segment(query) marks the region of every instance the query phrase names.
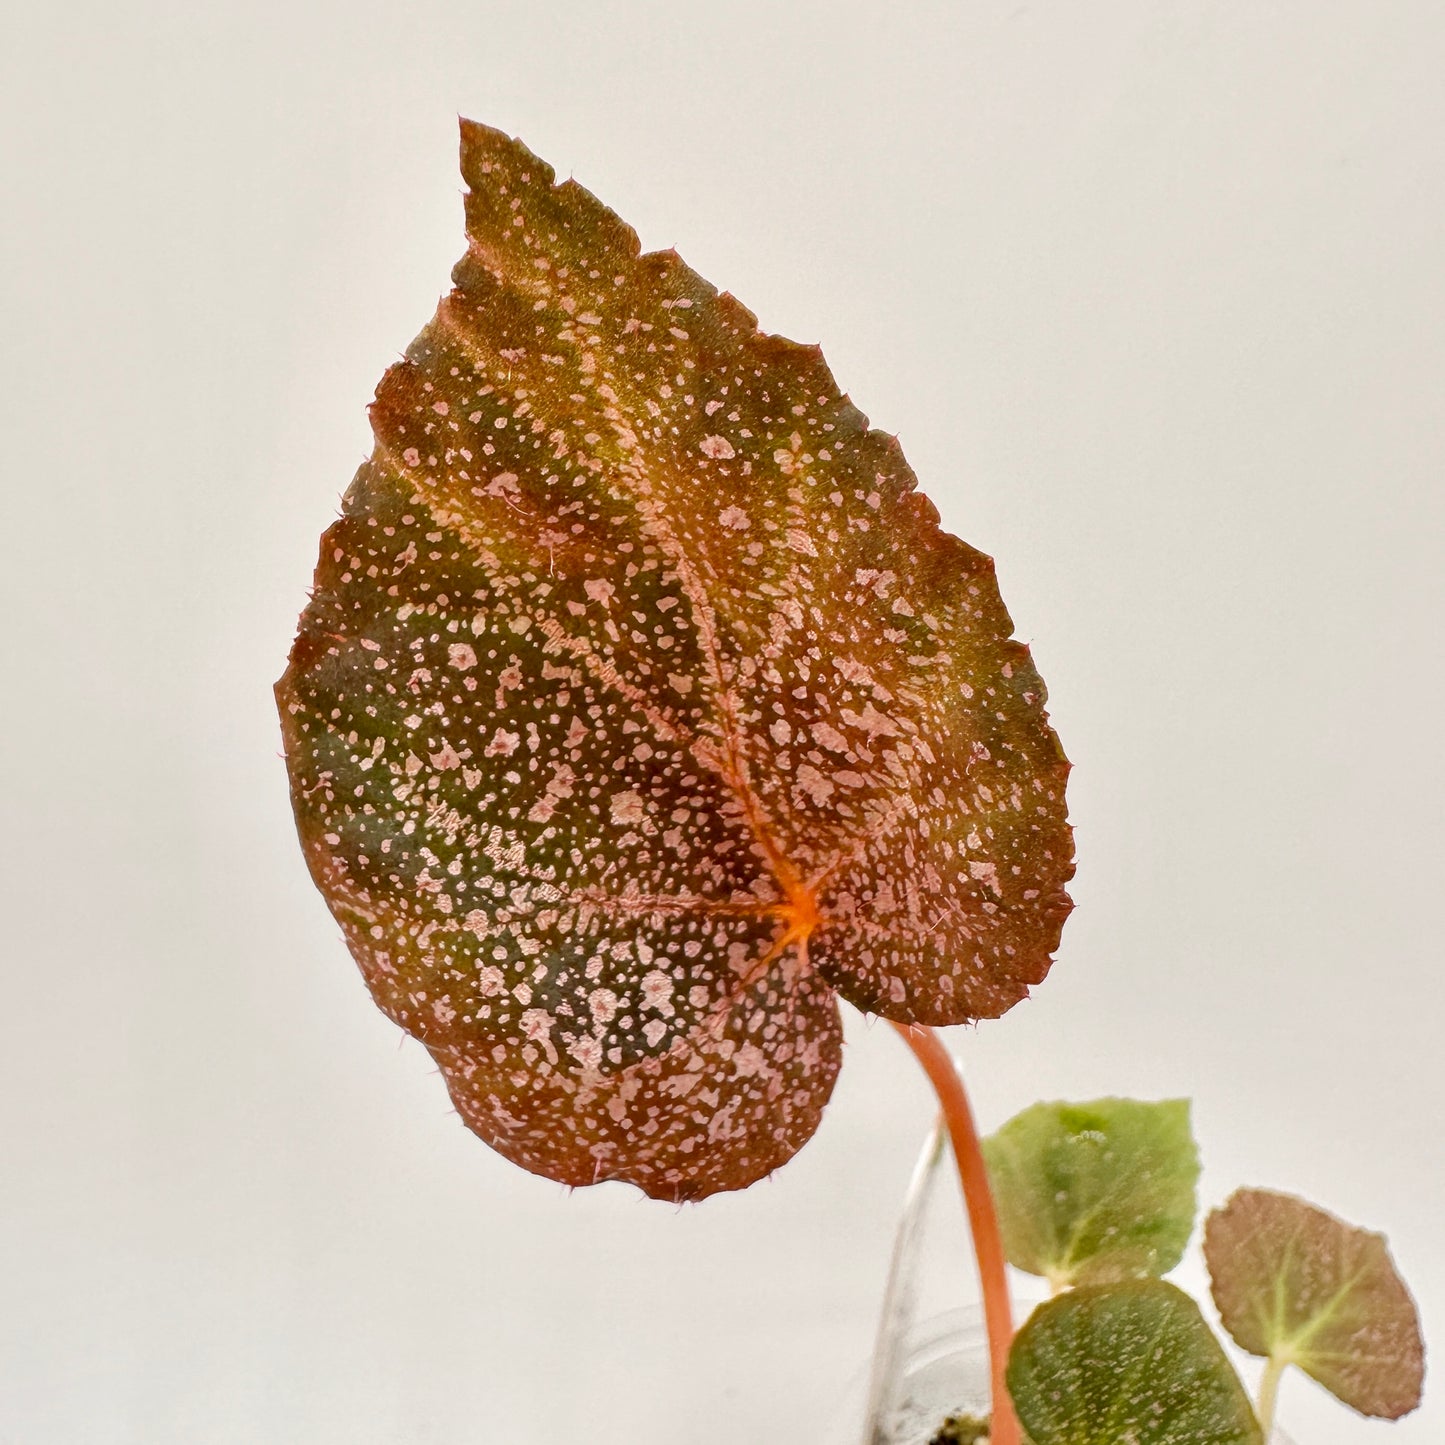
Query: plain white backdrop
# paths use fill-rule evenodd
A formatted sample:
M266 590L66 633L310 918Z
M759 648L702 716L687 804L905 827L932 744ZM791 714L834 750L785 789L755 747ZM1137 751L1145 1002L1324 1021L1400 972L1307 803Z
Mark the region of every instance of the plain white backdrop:
M10 3L0 61L0 407L3 411L3 1001L0 1042L0 1445L736 1445L823 1445L830 1405L867 1358L898 1200L932 1105L892 1031L856 1022L842 1079L817 1139L767 1184L679 1211L613 1185L572 1195L493 1156L460 1126L426 1057L373 1009L295 846L271 700L323 530L370 440L363 410L382 372L429 317L463 246L456 114L503 126L790 337L820 342L840 383L903 447L948 526L996 557L1004 595L1045 676L1074 773L1078 904L1051 979L1005 1020L956 1035L986 1128L1038 1097L1193 1096L1210 1203L1244 1182L1290 1189L1388 1235L1436 1345L1445 1349L1442 984L1442 540L1445 536L1445 10L1420 3L647 3ZM1445 1385L1400 1426L1359 1422L1298 1376L1284 1386L1283 1419L1309 1445L1422 1445L1445 1438ZM956 1294L975 1295L961 1250Z

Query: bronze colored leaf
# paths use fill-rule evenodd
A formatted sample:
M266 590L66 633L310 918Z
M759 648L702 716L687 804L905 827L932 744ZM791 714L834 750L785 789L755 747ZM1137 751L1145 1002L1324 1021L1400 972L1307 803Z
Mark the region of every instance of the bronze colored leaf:
M840 1062L837 995L896 1020L942 1023L1000 1015L1045 976L1067 909L1072 846L1063 801L1067 765L1044 715L1045 690L999 599L991 560L943 531L897 448L840 394L818 350L758 332L753 315L667 253L640 254L636 234L595 199L499 131L462 124L468 247L434 319L382 381L371 413L376 442L323 541L315 583L278 695L298 826L309 863L380 1006L435 1054L466 1123L524 1167L575 1184L622 1177L665 1199L742 1187L786 1161L815 1130Z
M1239 1190L1206 1220L1204 1247L1215 1301L1226 1329L1243 1349L1283 1364L1295 1364L1348 1405L1365 1415L1397 1418L1418 1406L1425 1364L1416 1307L1389 1254L1384 1237L1352 1226L1294 1196L1255 1189Z

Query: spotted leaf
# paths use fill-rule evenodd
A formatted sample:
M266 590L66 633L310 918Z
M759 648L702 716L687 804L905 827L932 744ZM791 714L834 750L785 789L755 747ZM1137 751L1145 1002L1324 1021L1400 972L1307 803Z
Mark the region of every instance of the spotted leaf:
M1167 1281L1148 1279L1071 1289L1037 1308L1012 1343L1007 1373L1008 1387L1022 1425L1033 1445L1262 1445L1262 1432L1239 1379L1194 1301Z
M1204 1247L1215 1300L1223 1323L1238 1344L1251 1353L1298 1366L1337 1397L1364 1415L1396 1418L1414 1409L1420 1401L1424 1369L1424 1352L1417 1310L1381 1235L1355 1227L1296 1197L1264 1190L1241 1189L1207 1218Z
M575 1184L622 1177L665 1199L744 1186L787 1160L815 1130L840 1063L838 997L894 1019L941 1024L1000 1015L1045 976L1066 910L1072 852L1063 799L1067 766L1044 716L1044 688L998 597L991 560L940 529L893 439L876 431L838 390L818 350L760 333L750 312L667 253L641 253L635 233L594 198L497 130L462 125L468 249L434 318L382 381L371 413L376 442L323 541L313 594L278 692L295 812L308 861L381 1008L432 1051L470 1128L524 1167Z

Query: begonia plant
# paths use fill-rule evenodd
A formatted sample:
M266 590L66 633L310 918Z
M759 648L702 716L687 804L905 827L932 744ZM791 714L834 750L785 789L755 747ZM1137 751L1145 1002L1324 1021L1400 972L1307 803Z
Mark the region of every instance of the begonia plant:
M1074 850L1064 802L1068 764L1047 718L1044 685L1001 600L991 559L944 530L897 446L841 393L818 349L761 332L752 313L668 252L647 252L616 214L501 131L462 123L467 248L434 317L380 383L371 411L375 442L322 541L313 591L277 693L296 820L307 860L378 1005L435 1058L467 1127L520 1166L575 1187L619 1179L670 1202L746 1187L788 1161L816 1131L841 1063L840 1001L897 1025L938 1090L974 1230L990 1333L994 1445L1021 1439L1009 1389L1036 1403L1039 1379L1064 1378L1071 1338L1129 1331L1141 1306L1170 1338L1194 1340L1201 1325L1153 1275L1181 1249L1176 1180L1154 1180L1163 1219L1135 1221L1121 1275L1088 1229L1061 1241L1047 1209L1029 1217L1030 1162L997 1146L1004 1233L960 1078L934 1027L1000 1017L1046 977L1068 909ZM1063 1312L1030 1320L1013 1354L1004 1237L1067 1293ZM1194 1402L1170 1442L1215 1440L1189 1421L1241 1413L1229 1374L1208 1398L1171 1375L1167 1398ZM1060 1425L1031 1423L1037 1445L1075 1441L1083 1385ZM1255 1348L1257 1311L1231 1294L1225 1318L1245 1348ZM1166 1140L1180 1121L1147 1115Z

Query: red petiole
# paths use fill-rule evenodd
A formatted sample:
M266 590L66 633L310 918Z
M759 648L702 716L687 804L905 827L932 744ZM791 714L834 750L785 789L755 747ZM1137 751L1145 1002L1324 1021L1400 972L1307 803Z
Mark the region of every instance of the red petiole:
M894 1023L895 1027L919 1061L938 1095L960 1177L979 1271L989 1348L992 1403L990 1445L1020 1445L1020 1427L1009 1396L1005 1376L1013 1329L1004 1251L986 1168L967 1095L955 1062L931 1027Z

